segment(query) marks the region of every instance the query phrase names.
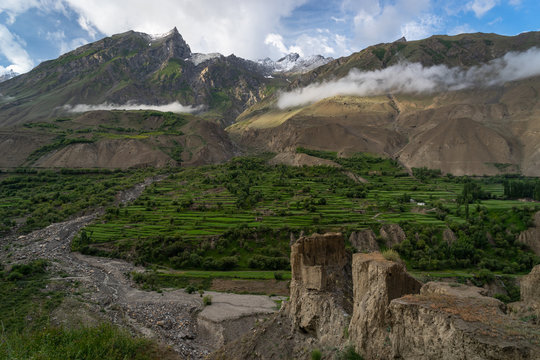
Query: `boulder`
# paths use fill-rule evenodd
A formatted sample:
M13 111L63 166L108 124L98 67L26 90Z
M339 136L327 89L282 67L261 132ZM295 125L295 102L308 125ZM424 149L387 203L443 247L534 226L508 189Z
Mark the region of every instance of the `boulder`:
M376 234L370 229L366 229L368 230L363 230L355 232L352 232L349 238L349 241L354 248L355 248L357 252L374 252L380 250L379 246L376 240Z
M535 213L534 218L534 226L520 233L518 237L518 241L528 246L536 255L540 256L540 211Z
M418 293L422 284L408 274L402 264L386 260L380 253L353 254L352 270L354 305L353 314L349 329L350 340L366 358L383 358L383 354L391 350L384 345L389 333L387 328L391 325L387 308L391 300L398 298L404 295Z
M380 231L380 235L385 241L387 248L391 248L395 245L399 244L406 239L406 234L400 226L396 224L386 224L381 227Z
M291 260L292 278L290 287L291 293L287 310L293 323L300 331L310 333L322 343L328 346L337 346L342 343L344 330L348 326L352 307L351 302L350 257L345 250L345 244L343 236L338 233L329 233L324 235L314 234L310 236L299 238L291 249Z

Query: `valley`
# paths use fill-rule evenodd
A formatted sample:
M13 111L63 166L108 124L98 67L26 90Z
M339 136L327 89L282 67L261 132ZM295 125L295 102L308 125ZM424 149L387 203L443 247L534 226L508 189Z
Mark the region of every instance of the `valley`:
M60 350L74 359L86 348L83 358L246 359L310 358L349 359L430 359L441 353L444 359L538 359L540 346L538 289L540 256L539 73L524 64L540 47L539 31L512 36L476 33L379 44L339 59L291 54L275 62L269 59L253 61L230 55L193 53L176 28L158 37L131 30L90 43L0 83L0 320L0 358L27 358L42 353L55 360ZM378 87L395 77L395 87ZM418 82L429 90L409 90ZM455 85L444 74L455 76Z

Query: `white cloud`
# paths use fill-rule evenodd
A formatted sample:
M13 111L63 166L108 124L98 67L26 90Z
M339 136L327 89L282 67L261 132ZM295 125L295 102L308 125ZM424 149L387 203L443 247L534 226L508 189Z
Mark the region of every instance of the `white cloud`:
M338 18L334 16L331 16L331 20L332 20L337 23L345 23L346 21L346 19L344 18Z
M440 17L431 14L427 14L422 16L417 20L409 22L401 26L401 32L404 37L408 40L416 40L425 38L429 36L442 27L442 21Z
M453 28L448 31L448 35L456 35L464 33L471 33L475 32L474 28L473 28L468 24L462 24L464 25L459 25Z
M29 55L23 47L24 42L23 42L10 32L8 28L1 24L0 25L0 53L12 64L5 67L0 66L0 74L12 71L18 73L23 73L32 69L34 65Z
M448 68L445 64L426 68L419 63L408 63L400 64L376 71L364 72L354 69L345 77L338 80L315 84L280 95L278 102L278 107L285 108L303 105L318 101L328 97L340 95L371 96L392 93L428 93L442 91L450 91L476 87L485 87L503 84L507 82L540 75L540 49L534 48L522 53L508 53L502 57L480 66L475 66L468 69L458 68Z
M522 4L522 0L509 0L509 4L513 6L520 6Z
M336 54L351 53L348 44L348 40L344 35L334 34L327 29L316 29L316 34L314 35L303 34L294 39L292 45L286 46L285 41L281 35L272 33L266 36L265 43L273 47L278 52L271 55L275 57L280 57L290 53L297 53L302 57L311 55L336 56Z
M393 41L403 36L413 39L428 35L440 27L441 19L430 13L431 7L431 0L397 0L387 3L377 0L371 0L369 1L345 1L343 6L346 10L355 12L354 22L356 41L362 47L382 42Z
M114 110L152 110L165 112L184 113L193 113L202 110L201 106L196 107L190 106L185 106L177 102L164 105L156 105L138 104L131 102L129 102L123 105L106 103L96 105L84 104L78 104L73 106L69 105L65 105L61 108L69 112L78 113L92 111L105 110L109 111Z
M151 1L115 0L63 0L95 29L107 35L123 32L131 29L148 33L163 33L176 26L184 38L195 52L220 52L226 55L233 53L242 57L254 59L270 54L272 50L264 42L268 34L278 32L280 19L291 14L293 10L308 0L239 0L235 1L211 0L155 0Z
M87 32L92 39L96 39L97 31L88 20L85 16L81 15L80 15L77 21L80 27Z
M494 7L498 4L498 0L474 0L467 3L466 8L467 11L472 11L476 14L474 15L478 18L482 17Z

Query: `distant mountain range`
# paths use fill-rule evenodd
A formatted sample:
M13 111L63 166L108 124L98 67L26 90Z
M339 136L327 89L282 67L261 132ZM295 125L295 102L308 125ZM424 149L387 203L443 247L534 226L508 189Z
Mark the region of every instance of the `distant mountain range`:
M295 74L303 74L328 63L335 59L323 57L322 55L315 55L306 57L302 57L296 53L292 53L283 57L276 61L271 60L269 57L258 61L269 73L274 74L282 73Z
M535 71L526 74L539 61L527 61L510 69L502 69L509 53L519 53L540 47L540 33L532 32L510 37L483 33L433 37L417 41L400 40L370 47L346 57L333 59L316 56L303 58L296 54L290 54L276 61L266 59L255 62L230 55L193 53L177 30L158 37L132 31L105 38L43 63L29 72L0 83L0 150L4 155L0 166L64 166L68 167L164 166L176 163L197 164L223 161L236 154L266 151L289 154L299 147L336 151L345 156L361 151L393 157L408 168L426 166L457 174L494 174L516 172L540 176L540 106L539 102L540 80ZM475 86L473 81L489 82L478 78L479 68L490 63L488 76L506 71L525 72L524 76L485 86ZM423 86L426 79L412 75L409 71L430 72L431 90L413 91L409 89ZM109 161L112 155L123 151L127 154L142 151L133 161ZM172 121L171 115L159 115L158 110L195 112ZM286 106L281 105L285 96L299 98ZM382 86L378 93L357 91ZM400 83L401 88L385 87L385 82ZM473 79L466 77L474 70L477 76ZM452 80L458 83L440 87ZM402 64L417 64L411 68Z

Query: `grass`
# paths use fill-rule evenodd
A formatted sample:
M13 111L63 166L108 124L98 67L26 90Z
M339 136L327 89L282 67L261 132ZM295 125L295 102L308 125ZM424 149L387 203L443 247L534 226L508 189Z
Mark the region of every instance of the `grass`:
M103 323L97 326L69 329L51 325L49 319L50 315L61 303L69 289L55 286L55 290L50 290L50 280L51 275L47 268L48 263L43 260L35 260L27 264L20 264L14 265L8 270L0 271L0 359L120 359L146 359L171 358L170 352L160 348L152 341L132 337L129 333L117 327L107 323Z
M340 231L347 237L354 231L370 228L377 234L382 223L396 223L404 228L408 239L395 249L412 269L427 270L482 268L508 273L525 271L539 260L514 241L517 235L527 227L536 208L527 203L504 199L503 178L459 178L419 169L420 179L409 176L394 161L367 154L358 154L350 158L338 158L338 154L299 148L300 152L337 162L342 168L319 166L308 167L270 166L265 163L268 156L253 158L237 158L224 165L207 166L176 171L167 179L148 188L138 200L125 208L113 209L95 223L84 230L85 236L76 238L72 248L86 253L124 258L142 264L153 264L188 271L228 271L267 270L270 277L277 270L288 270L290 236L298 237L300 233ZM468 205L458 203L466 182L476 182L487 198ZM442 230L452 228L459 241L448 245L442 239ZM368 180L367 184L358 183L349 177L349 172ZM491 244L486 240L487 231L498 240Z
M24 233L35 229L42 228L52 223L64 220L75 214L100 206L106 206L113 203L118 192L128 188L154 173L153 170L119 171L99 170L82 170L41 171L21 169L17 171L3 173L0 180L0 234L10 231L13 227L18 226L19 230Z
M42 330L12 334L1 334L0 339L0 359L47 359L51 360L78 359L95 360L108 359L135 359L140 360L157 359L157 346L149 340L133 338L130 334L109 324L103 324L98 326L71 330L61 328L49 327Z

